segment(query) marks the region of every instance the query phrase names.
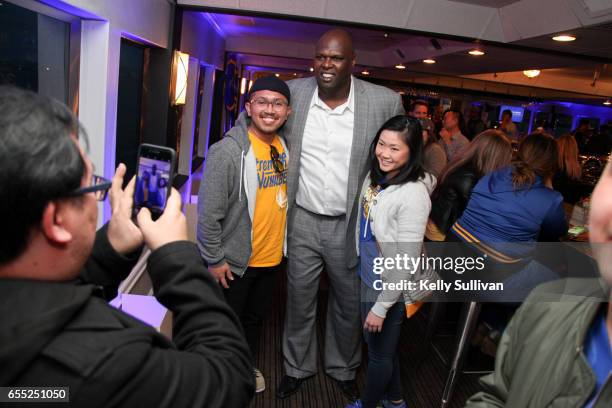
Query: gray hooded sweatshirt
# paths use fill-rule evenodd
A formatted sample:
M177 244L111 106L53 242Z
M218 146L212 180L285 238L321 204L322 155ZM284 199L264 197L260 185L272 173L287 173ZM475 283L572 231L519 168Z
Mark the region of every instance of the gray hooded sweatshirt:
M248 137L249 118L246 122L238 121L236 125L226 133L223 139L211 146L208 152L203 176L198 196L198 212L197 243L201 256L209 266L220 266L226 261L235 275L242 276L247 268L252 252L252 224L255 208L258 185L258 178L255 155ZM289 161L289 152L284 140L280 139ZM283 248L283 253L286 253L286 227Z

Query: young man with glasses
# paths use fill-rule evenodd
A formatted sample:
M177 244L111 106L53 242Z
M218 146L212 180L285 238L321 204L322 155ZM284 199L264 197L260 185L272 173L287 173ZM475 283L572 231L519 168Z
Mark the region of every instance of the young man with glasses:
M257 79L250 90L245 107L249 119L230 130L221 141L213 145L208 153L198 199L198 246L210 272L224 289L226 299L240 319L253 356L253 368L263 319L272 299L274 287L286 245L287 181L288 150L284 142L277 134L291 112L289 87L281 80L272 76ZM254 368L257 393L265 390L265 381L260 371Z
M217 284L205 271L195 245L187 241L187 228L178 193L173 190L163 215L153 223L147 208L137 214L137 224L132 218L134 178L123 191L121 186L126 169L122 163L111 182L93 174L93 165L75 138L81 128L71 111L57 101L12 87L0 87L0 213L3 217L0 247L0 388L0 402L23 394L24 387L66 387L62 390L44 390L59 398L63 391L72 406L238 407L247 406L253 393L253 380L248 348L242 336L237 318L223 299ZM147 266L157 300L173 312L173 342L145 324L108 305L107 301L115 296L118 285L129 273L139 257L144 242L152 250ZM96 232L99 201L104 200L110 188L112 215L109 223ZM41 396L41 390L30 390L29 397ZM231 378L232 383L221 380Z

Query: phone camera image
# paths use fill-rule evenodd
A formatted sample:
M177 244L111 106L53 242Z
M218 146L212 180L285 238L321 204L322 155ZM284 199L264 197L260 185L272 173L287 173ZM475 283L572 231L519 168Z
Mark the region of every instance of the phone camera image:
M138 169L134 204L136 209L146 207L150 209L153 214L160 214L165 207L167 198L171 166L170 161L165 161L150 157L140 157Z

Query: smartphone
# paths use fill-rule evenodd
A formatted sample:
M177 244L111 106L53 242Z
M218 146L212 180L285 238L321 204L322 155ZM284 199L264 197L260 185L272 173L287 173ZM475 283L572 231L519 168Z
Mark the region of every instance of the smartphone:
M172 148L148 144L140 144L138 153L136 186L134 194L134 214L144 207L148 208L151 213L154 220L158 219L164 211L168 197L170 196L175 167L176 153Z

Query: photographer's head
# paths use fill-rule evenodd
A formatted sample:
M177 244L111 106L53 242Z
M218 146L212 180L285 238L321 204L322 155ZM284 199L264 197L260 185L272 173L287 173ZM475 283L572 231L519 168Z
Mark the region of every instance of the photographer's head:
M75 276L89 255L94 240L97 217L96 193L79 190L91 186L93 173L91 163L77 142L80 127L77 119L67 107L53 99L13 87L1 86L0 91L0 193L0 212L3 218L3 233L0 239L0 276L50 280L65 280Z

